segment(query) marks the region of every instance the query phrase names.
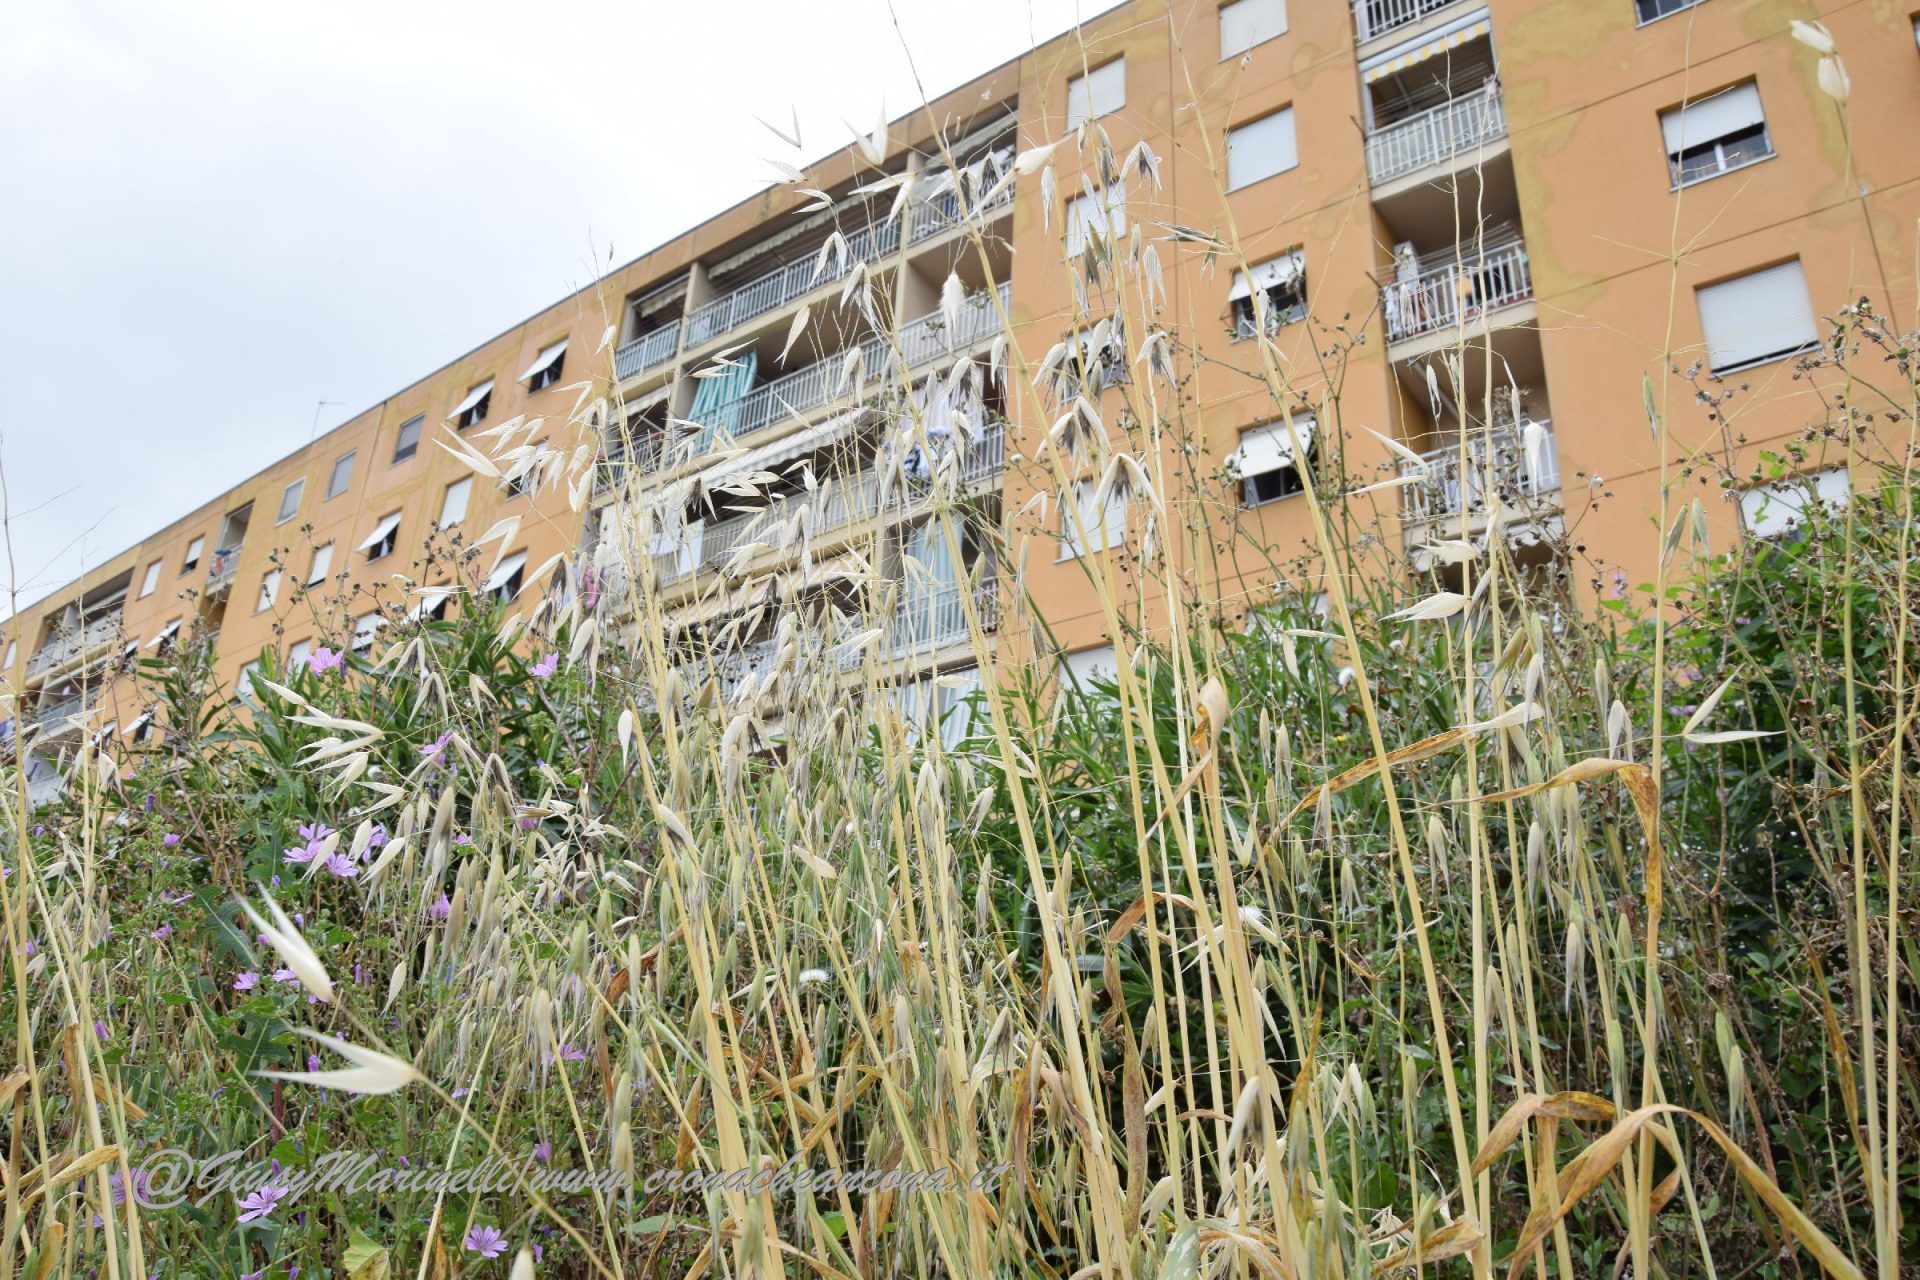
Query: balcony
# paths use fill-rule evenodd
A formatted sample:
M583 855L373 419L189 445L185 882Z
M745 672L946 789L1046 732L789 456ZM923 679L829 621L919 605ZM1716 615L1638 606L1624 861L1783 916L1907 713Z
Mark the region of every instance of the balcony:
M1408 461L1401 464L1402 475L1424 471L1425 479L1404 489L1403 519L1409 526L1453 518L1485 518L1496 497L1504 511L1519 513L1531 508L1560 508L1560 477L1555 442L1548 423L1540 422L1536 457L1529 459L1525 445L1525 430L1508 425L1485 432L1469 426L1464 449L1453 443L1421 454L1422 468Z
M1406 262L1395 280L1381 287L1388 341L1394 343L1466 327L1495 312L1533 299L1531 279L1524 243L1515 235L1496 240L1490 236L1484 247L1466 244Z
M28 663L26 673L30 679L112 643L121 630L119 617L109 615L97 618L86 624L80 631L56 639L33 654Z
M210 596L230 586L237 572L240 548L236 545L218 549L213 553L207 577L207 591Z
M943 587L897 604L882 636L862 648L840 647L839 664L844 670L857 667L865 654L872 653L884 660L928 654L966 641L970 637L965 608L965 593L971 589L982 629L990 632L998 627L1000 607L997 577L970 587L958 585Z
M75 694L54 703L35 710L32 724L46 736L62 733L70 728L67 723L70 717L80 713L85 708L86 700L81 694Z
M1490 92L1476 91L1372 131L1365 142L1370 181L1376 186L1474 151L1507 136L1507 126L1502 99L1497 89Z
M1357 44L1363 44L1382 35L1410 25L1452 5L1457 0L1353 0Z
M618 348L615 354L615 370L617 380L623 381L637 376L672 360L677 353L680 331L680 322L676 320L662 328L644 335Z
M901 221L890 220L862 229L845 238L846 252L823 263L810 256L730 291L694 310L689 318L688 349L698 347L762 315L770 314L818 289L841 279L856 264L872 264L901 248ZM929 201L911 204L905 220L908 244L917 243L961 224L967 212L957 192L949 190ZM970 212L981 217L1012 203L1011 183L993 199Z

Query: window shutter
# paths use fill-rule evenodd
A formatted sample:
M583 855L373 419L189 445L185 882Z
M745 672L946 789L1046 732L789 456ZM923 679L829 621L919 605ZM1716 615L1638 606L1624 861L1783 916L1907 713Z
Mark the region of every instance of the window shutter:
M1667 153L1671 155L1763 123L1765 119L1757 86L1750 82L1662 113L1661 121Z
M1809 301L1801 262L1796 260L1698 289L1697 300L1711 367L1716 373L1791 352L1819 342L1819 332Z
M1298 160L1293 108L1289 107L1229 130L1227 137L1227 161L1229 189L1236 190L1297 166Z
M1285 0L1236 0L1220 8L1220 58L1225 60L1287 32L1288 27Z
M1255 285L1263 291L1283 285L1298 277L1303 272L1304 260L1302 251L1297 250L1251 266L1251 281L1247 272L1235 271L1229 302L1251 297Z
M1068 130L1076 129L1085 121L1121 109L1125 103L1125 63L1122 57L1069 81L1068 92Z

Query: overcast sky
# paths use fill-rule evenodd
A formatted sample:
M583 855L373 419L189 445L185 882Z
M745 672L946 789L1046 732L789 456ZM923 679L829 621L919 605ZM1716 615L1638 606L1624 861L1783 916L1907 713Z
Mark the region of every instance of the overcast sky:
M850 130L919 106L908 53L934 96L1109 6L1107 0L896 0L899 31L886 0L434 0L9 0L0 9L0 350L0 453L10 498L13 568L24 602L50 591L307 442L313 430L331 427L592 279L594 258L627 261L768 184L767 158L795 159L754 117L786 125L797 107L807 159L846 144Z

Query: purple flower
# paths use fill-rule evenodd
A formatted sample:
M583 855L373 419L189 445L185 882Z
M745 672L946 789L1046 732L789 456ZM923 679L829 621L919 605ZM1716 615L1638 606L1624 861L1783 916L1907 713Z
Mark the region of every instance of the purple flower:
M307 1070L310 1072L318 1072L323 1065L321 1057L317 1054L310 1054L307 1060Z
M107 1040L110 1036L110 1032L107 1023L101 1019L96 1019L94 1026L97 1038L102 1041Z
M344 652L335 652L325 646L320 646L307 658L311 673L319 674L331 669L339 669L344 667Z
M350 878L358 875L360 869L351 857L344 853L336 852L326 862L326 869L333 875L340 878Z
M545 679L553 675L557 669L559 661L559 656L556 651L548 654L531 668L532 674L541 679Z
M429 918L436 920L444 920L449 918L451 914L451 904L444 890L428 908Z
M266 1185L239 1201L240 1210L244 1210L237 1220L242 1223L253 1221L268 1216L287 1193L285 1188Z
M191 899L192 895L190 891L181 890L171 893L162 892L161 899L166 905L178 905Z
M251 1273L246 1273L240 1276L238 1280L263 1280L268 1268L263 1268Z
M176 833L169 832L163 836L163 844L169 847L176 846L181 842L181 837Z
M448 730L442 734L423 751L423 761L430 762L440 762L453 736L453 730Z
M585 1051L574 1046L570 1043L563 1043L556 1052L556 1061L576 1062L585 1060L586 1056Z
M144 812L151 813L155 806L155 796L151 793L147 793L144 798L143 805Z
M172 935L173 929L170 924L163 924L161 927L151 932L151 937L156 940L164 940Z
M499 1257L506 1249L506 1237L498 1230L490 1226L476 1225L469 1230L463 1242L463 1248L489 1259Z
M370 831L367 847L369 851L373 849L381 848L388 842L389 836L384 824L376 823Z
M298 977L291 969L282 967L274 970L272 976L275 982L288 985L296 984L300 981Z
M467 846L472 844L472 839L466 832L456 833L451 843L456 846Z
M252 971L242 971L236 975L232 985L234 990L244 992L253 990L257 986L260 976Z
M546 1164L551 1161L552 1153L552 1143L548 1140L543 1139L535 1144L532 1154L535 1160L542 1164Z

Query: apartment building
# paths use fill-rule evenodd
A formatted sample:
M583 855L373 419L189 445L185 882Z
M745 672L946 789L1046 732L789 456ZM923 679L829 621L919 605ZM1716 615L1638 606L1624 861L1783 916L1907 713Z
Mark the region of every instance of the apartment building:
M508 600L584 590L608 615L661 630L675 655L735 696L803 633L820 662L892 685L911 707L938 710L979 678L983 660L1106 670L1116 661L1098 580L1144 626L1232 625L1292 574L1287 558L1313 541L1295 449L1324 484L1409 480L1340 500L1386 573L1428 570L1433 542L1498 538L1528 570L1582 598L1653 577L1661 471L1709 455L1745 474L1827 412L1793 361L1822 342L1824 315L1859 297L1912 322L1920 155L1902 136L1920 112L1916 15L1894 4L1709 0L1133 0L986 75L628 265L363 414L5 624L11 734L34 725L36 775L49 790L81 734L127 742L161 730L128 660L185 642L214 645L220 679L238 694L263 649L301 658L325 637L360 648L388 627L488 592ZM488 452L492 426L538 416L553 456L591 444L602 454L587 502L557 479L480 475L435 442L460 437ZM1152 529L1094 450L1048 451L1078 400L1163 489L1169 527ZM1760 484L1737 503L1706 494L1717 546L1792 517ZM1818 52L1792 37L1792 19L1823 22L1852 74L1844 107L1817 85ZM1694 365L1737 396L1714 418L1692 403ZM1835 456L1802 462L1835 502L1851 483ZM1160 330L1179 335L1162 378L1140 350ZM1266 375L1260 337L1270 338L1292 421ZM1650 388L1668 423L1664 461L1645 409ZM514 514L511 536L455 552ZM577 413L583 379L611 408Z

